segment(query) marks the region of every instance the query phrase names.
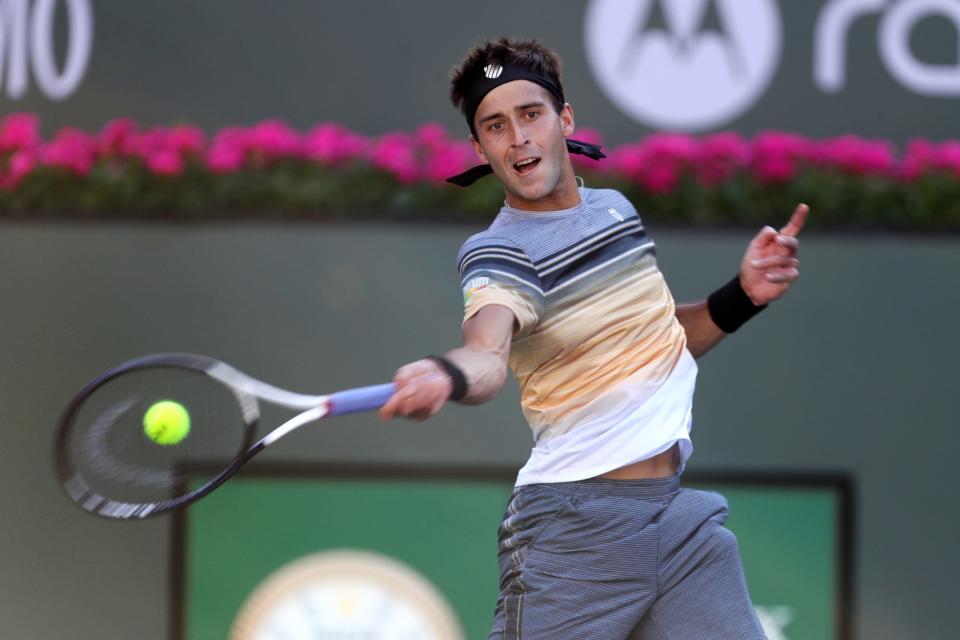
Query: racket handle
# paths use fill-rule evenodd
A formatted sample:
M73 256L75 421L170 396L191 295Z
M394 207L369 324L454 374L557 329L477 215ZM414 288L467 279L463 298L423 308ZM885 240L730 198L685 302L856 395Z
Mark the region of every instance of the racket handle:
M328 396L331 408L328 415L334 416L380 409L395 392L395 385L392 383L358 388L338 392Z

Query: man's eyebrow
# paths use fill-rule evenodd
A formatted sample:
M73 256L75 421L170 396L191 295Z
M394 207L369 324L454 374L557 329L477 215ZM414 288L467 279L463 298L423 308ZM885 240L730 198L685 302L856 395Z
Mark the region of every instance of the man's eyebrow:
M532 108L537 107L544 107L545 103L542 101L534 102L518 106L516 109L518 111L525 111Z
M482 124L485 122L496 119L502 118L505 115L501 112L497 112L487 116L479 120L477 124Z
M519 111L525 111L532 108L545 106L545 102L541 101L537 101L517 106L514 110ZM482 118L478 121L478 125L488 121L498 119L504 116L503 112L497 112Z

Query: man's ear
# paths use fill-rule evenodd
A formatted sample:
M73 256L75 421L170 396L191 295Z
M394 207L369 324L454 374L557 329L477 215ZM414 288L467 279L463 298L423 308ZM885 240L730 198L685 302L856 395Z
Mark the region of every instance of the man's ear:
M488 164L490 164L482 148L474 135L470 135L470 141L473 147L475 153L481 162Z
M562 133L564 137L568 137L573 134L575 127L575 122L573 108L569 103L565 103L559 115L562 129Z

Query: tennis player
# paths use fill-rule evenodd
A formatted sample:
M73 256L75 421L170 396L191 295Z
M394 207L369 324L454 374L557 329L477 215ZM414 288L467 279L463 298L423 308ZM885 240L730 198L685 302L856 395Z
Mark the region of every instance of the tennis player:
M501 39L476 46L452 73L451 99L465 116L480 165L450 180L465 186L491 172L503 185L506 202L488 229L468 239L458 255L465 308L462 347L406 365L396 373L397 390L381 411L381 417L429 418L449 400L475 405L492 399L504 383L509 367L519 383L523 411L536 442L519 476L499 531L500 591L490 638L536 640L641 639L648 640L748 640L765 637L751 604L734 535L724 527L728 507L721 495L681 488L679 478L692 451L689 433L698 358L785 292L798 276L797 237L808 211L800 204L783 229L764 228L749 243L736 277L699 303L676 305L656 263L654 245L634 207L619 192L579 186L569 154L603 157L600 148L572 140L575 113L564 97L557 55L536 42Z

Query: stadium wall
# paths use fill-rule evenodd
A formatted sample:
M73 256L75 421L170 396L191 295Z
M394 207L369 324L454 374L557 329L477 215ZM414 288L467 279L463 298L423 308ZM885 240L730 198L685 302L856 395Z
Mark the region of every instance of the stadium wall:
M0 408L6 441L1 449L0 637L166 639L170 617L171 526L168 519L132 523L104 522L80 512L61 495L50 468L51 439L63 404L88 378L125 359L148 352L189 351L211 354L278 386L313 392L388 380L398 364L458 344L461 299L454 262L459 244L475 227L398 225L157 225L4 223L0 228ZM951 638L955 615L955 532L960 525L952 469L959 444L953 400L960 294L952 276L960 271L960 243L956 237L812 234L802 238L802 278L793 292L702 359L696 403L692 472L842 473L854 480L854 625L859 639ZM522 465L531 442L512 385L493 402L480 408L448 407L431 422L380 424L372 416L355 416L296 434L262 456L271 464L327 463L471 469ZM734 273L750 233L657 229L660 263L678 301L700 298Z

